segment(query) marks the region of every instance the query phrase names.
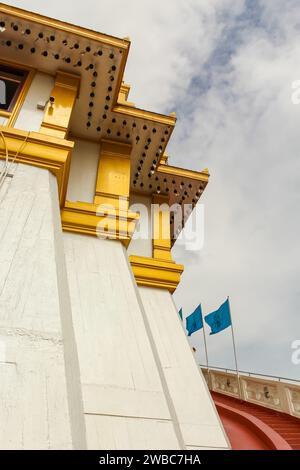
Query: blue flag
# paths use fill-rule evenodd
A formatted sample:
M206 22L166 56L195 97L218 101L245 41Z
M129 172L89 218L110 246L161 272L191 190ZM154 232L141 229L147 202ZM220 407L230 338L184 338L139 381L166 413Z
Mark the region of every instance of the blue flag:
M210 335L214 335L226 329L232 325L231 320L229 300L227 299L226 301L217 311L213 312L205 317L205 319L206 323L210 326L211 330L211 331Z
M178 314L180 318L182 322L183 320L183 309L181 308L178 313Z
M195 311L188 317L186 319L186 327L188 332L188 336L190 336L197 331L203 329L202 310L201 305L199 305Z

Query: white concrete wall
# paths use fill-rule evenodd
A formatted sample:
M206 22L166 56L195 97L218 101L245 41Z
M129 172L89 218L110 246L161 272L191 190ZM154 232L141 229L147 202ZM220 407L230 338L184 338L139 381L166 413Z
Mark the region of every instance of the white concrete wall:
M128 256L132 255L151 258L153 254L152 244L152 223L151 208L152 198L146 196L132 195L130 202L130 209L136 212L140 212L140 220L134 234L130 244L127 251L128 252ZM140 231L141 236L137 235Z
M79 383L79 373L72 333L71 314L67 286L65 282L65 267L63 258L62 239L56 179L48 171L25 165L17 165L14 177L6 184L5 193L0 194L0 410L0 448L5 449L68 449L85 447L85 431L82 412L82 401Z
M186 448L190 449L205 448L229 448L227 440L203 376L197 365L187 339L172 298L170 292L160 289L140 287L139 291L156 347L158 355L163 371L164 376L176 415L179 426Z
M3 126L6 124L7 120L5 117L1 116L0 117L0 125L4 125Z
M98 169L98 165L100 153L100 146L99 144L79 139L74 139L75 145L72 155L68 187L67 198L70 201L78 202L76 201L93 203L95 194L96 180Z
M175 421L152 338L124 247L117 241L100 240L96 238L64 233L66 259L75 332L77 342L83 392L88 444L88 449L177 449L183 446Z
M14 127L17 129L29 131L39 131L41 124L43 120L45 111L37 109L37 103L46 103L50 96L54 85L54 78L47 74L38 71L35 75L22 107Z
M43 120L45 111L37 109L38 102L39 103L45 104L49 98L54 85L54 77L41 72L37 72L34 77L14 126L17 129L28 131L39 131ZM0 125L6 125L7 119L0 116Z

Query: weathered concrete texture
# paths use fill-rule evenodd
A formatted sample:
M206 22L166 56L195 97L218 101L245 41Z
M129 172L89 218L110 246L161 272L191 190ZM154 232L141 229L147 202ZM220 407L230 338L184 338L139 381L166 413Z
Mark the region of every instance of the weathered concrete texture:
M179 426L186 448L229 448L222 425L218 416L203 376L193 356L171 295L168 291L153 288L141 287L139 291L157 350L170 398L174 408Z
M72 372L66 371L61 321L63 303L68 301L62 301L62 296L67 296L67 288L63 286L64 292L60 292L59 281L62 277L63 264L57 265L60 261L58 241L61 234L56 181L54 176L47 171L24 165L18 165L14 177L0 206L0 398L0 448L5 449L70 449L75 446L84 448L84 429L77 431L70 417L68 402L80 403L80 390L75 381L71 379ZM66 340L72 343L72 329L64 328L70 332L70 337Z
M87 432L88 449L177 449L181 446L160 374L160 366L155 355L143 309L128 261L126 252L120 242L103 240L85 236L65 234L65 250L75 334L78 348Z
M48 171L18 164L13 179L7 181L0 196L0 243L0 448L5 449L145 449L228 448L227 442L205 383L191 352L170 294L162 289L138 288L134 279L126 251L120 242L66 233L62 235L56 180Z
M15 124L15 128L28 131L34 131L38 132L42 123L44 116L44 110L40 109L37 109L37 103L46 104L54 84L54 77L39 71L35 74L33 81L27 94Z

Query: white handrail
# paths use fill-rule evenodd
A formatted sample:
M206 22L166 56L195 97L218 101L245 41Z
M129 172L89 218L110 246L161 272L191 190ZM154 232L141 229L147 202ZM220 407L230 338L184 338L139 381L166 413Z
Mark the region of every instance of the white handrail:
M200 366L207 382L210 390L219 393L239 399L281 412L295 417L300 419L300 381L278 377L265 376L261 374L255 374L243 371L239 371L241 386L241 391L240 393L237 372L233 370L214 367L209 367L209 374L207 366Z
M300 384L300 380L283 377L275 376L264 374L251 372L247 371L239 370L239 373L243 374L247 374L250 377L264 377L277 380L280 382L284 380L284 381L289 382L295 382ZM217 367L218 366L209 366L209 370L217 370L236 373L238 372L234 369ZM201 369L207 369L207 365L200 365Z

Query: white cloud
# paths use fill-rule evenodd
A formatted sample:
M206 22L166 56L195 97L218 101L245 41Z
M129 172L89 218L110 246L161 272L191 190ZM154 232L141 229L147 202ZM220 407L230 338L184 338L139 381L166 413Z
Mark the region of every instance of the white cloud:
M299 219L297 215L299 203L299 141L298 122L300 115L300 108L291 104L291 84L299 75L298 26L300 18L300 8L295 6L295 2L288 2L290 9L295 8L281 27L280 10L276 1L274 12L269 1L267 14L262 15L269 23L258 28L255 24L241 31L238 44L230 60L221 68L214 65L211 78L211 88L194 103L193 126L184 145L188 150L184 153L193 156L193 149L198 149L204 166L209 165L212 173L212 181L205 197L206 205L206 245L199 258L199 266L189 263L184 280L176 295L176 299L191 310L198 301L203 300L208 311L218 306L227 295L231 295L242 368L299 377L299 370L291 362L291 342L300 335L298 311L300 302L300 291L297 281L299 277ZM230 333L225 333L219 337L210 338L209 344L214 363L232 365ZM179 139L173 145L180 148L181 144ZM194 166L199 165L194 152ZM179 260L184 261L184 254L180 253ZM201 333L195 341L201 341ZM276 25L276 31L269 25Z

